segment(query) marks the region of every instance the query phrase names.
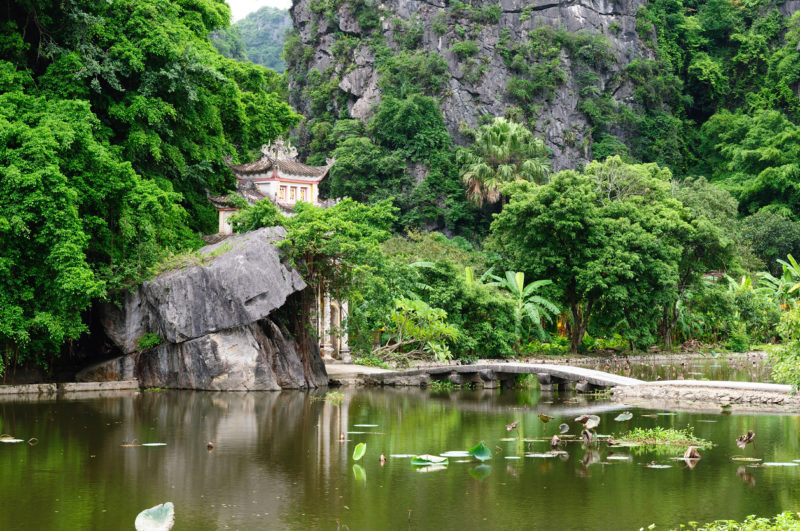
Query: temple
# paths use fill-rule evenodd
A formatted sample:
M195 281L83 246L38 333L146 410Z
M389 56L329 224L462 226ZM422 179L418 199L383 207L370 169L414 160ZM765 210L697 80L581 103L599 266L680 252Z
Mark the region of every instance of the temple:
M280 137L273 142L262 146L260 159L246 164L232 164L226 159L226 163L236 178L236 191L228 195L216 196L207 194L208 199L218 212L218 233L205 241L219 241L234 232L229 219L246 204L252 204L264 199L272 201L285 216L292 216L296 202L305 202L325 208L336 202L319 200L319 184L327 175L336 160L327 158L325 166L311 166L297 161L297 150ZM313 324L319 338L319 345L323 358L350 360L347 332L342 327L342 322L348 315L348 302L332 299L329 294L319 288Z
M319 199L319 184L328 173L335 160L328 159L325 166L311 166L297 161L297 150L280 137L273 142L261 147L262 157L254 162L239 164L226 163L233 173L237 182L236 193L223 196L207 196L219 213L219 234L232 234L230 219L240 207L242 199L251 204L268 197L284 214L291 215L296 202L306 202L318 206L325 206ZM241 198L237 200L236 195Z

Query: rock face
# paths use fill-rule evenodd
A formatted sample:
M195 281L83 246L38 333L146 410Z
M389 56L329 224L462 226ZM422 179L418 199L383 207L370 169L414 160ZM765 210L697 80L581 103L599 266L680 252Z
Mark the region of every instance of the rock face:
M301 291L307 287L297 271L282 263L280 254L274 243L285 238L284 228L274 227L235 236L201 249L184 267L165 272L126 295L120 307L109 304L104 308L103 325L107 336L126 354L134 353L134 373L144 387L216 390L272 390L315 387L327 384L327 376L315 341L311 339L306 325L298 320ZM92 380L124 372L131 355L84 370L81 378ZM152 340L157 335L161 343L141 351L139 341L143 338Z
M646 0L500 0L468 0L464 3L441 0L389 0L372 4L363 0L337 1L338 9L326 13L312 0L296 0L290 12L302 47L297 53L289 53L290 102L305 116L314 117L311 99L303 92L311 71L317 71L323 80L336 84L345 96L347 109L338 109L352 118L367 119L373 106L380 100L378 61L374 44L381 41L395 52L404 50L440 54L446 63L445 84L437 95L449 131L458 142L464 140L459 132L463 126L476 127L481 116L525 115L554 152L553 168L559 170L587 161L592 144L590 119L580 105L589 93L609 95L618 104L630 105L633 88L621 73L632 60L653 58L652 51L642 43L636 31L636 13ZM565 48L555 57L533 59L523 53L517 60L514 45L536 41L538 37L530 32L546 26L601 37L612 57L601 65L578 50ZM558 85L524 103L514 97L508 83L515 77L538 83L543 71L529 71L521 62L532 68L539 59L542 65L555 60L564 76ZM375 10L373 27L365 29L359 21L369 21L370 10ZM587 93L586 74L591 70L592 88ZM467 52L457 47L467 43L475 47ZM623 138L625 131L615 131Z

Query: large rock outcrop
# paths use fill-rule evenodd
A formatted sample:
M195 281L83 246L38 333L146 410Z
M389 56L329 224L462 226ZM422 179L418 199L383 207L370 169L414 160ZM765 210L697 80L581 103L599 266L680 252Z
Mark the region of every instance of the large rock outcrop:
M129 358L95 366L81 374L85 380L123 372L115 368L130 365L133 357L134 373L144 387L216 390L272 390L315 387L327 385L327 378L317 345L310 336L306 323L300 321L300 301L306 284L295 270L282 262L280 253L274 244L286 236L283 228L273 227L231 237L219 243L205 247L174 268L139 286L135 291L127 293L119 306L108 304L103 308L103 326L107 335Z
M381 97L379 63L386 58L376 54L376 43L383 43L395 52L437 54L446 61L445 81L437 95L449 131L457 141L465 141L460 132L464 126L476 127L483 115L498 116L513 114L532 123L554 153L553 166L556 171L586 162L591 154L592 124L583 102L598 95L609 95L615 104L631 105L633 87L622 73L634 59L653 59L653 52L643 43L636 31L636 13L646 0L467 0L460 2L445 0L385 0L379 4L358 0L332 2L339 8L325 12L314 0L296 0L290 10L299 42L289 49L290 102L305 116L315 118L313 99L305 89L317 90L320 82L308 83L312 78L335 84L344 96L346 109L339 109L339 114L366 120ZM572 46L559 42L546 42L534 31L543 26L598 38L593 43ZM525 84L542 88L519 95ZM602 60L596 55L596 44L602 43ZM558 81L554 86L543 78L551 75ZM624 139L626 131L611 131ZM523 80L512 90L509 82ZM526 51L519 51L530 42L533 46ZM329 109L339 101L328 102Z

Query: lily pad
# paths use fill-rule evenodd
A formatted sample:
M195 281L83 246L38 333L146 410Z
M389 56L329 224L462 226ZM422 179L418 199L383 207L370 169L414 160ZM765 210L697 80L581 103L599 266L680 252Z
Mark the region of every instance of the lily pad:
M596 415L587 414L589 415L583 415L575 418L574 420L584 425L584 429L591 430L597 427L600 423L600 417Z
M508 437L509 438L504 438L498 439L502 442L515 442L519 440L518 438L514 438Z
M674 412L661 412L657 413L657 416L674 416L678 415Z
M714 423L718 422L716 420L708 419L698 419L697 422L708 423Z
M470 457L471 455L469 451L449 451L438 454L442 457Z
M169 531L174 525L174 505L170 502L166 502L143 511L138 514L135 520L135 527L136 531Z
M469 450L469 454L481 461L491 459L491 452L485 445L482 440L479 444Z
M761 466L768 467L795 467L800 466L800 464L795 462L764 462Z
M619 422L623 422L631 420L633 418L633 414L628 411L624 411L626 412L621 413L614 418L615 421Z
M12 443L19 443L24 442L24 440L8 436L9 437L4 437L0 438L0 442L8 444Z
M448 465L448 458L427 454L423 454L416 456L412 457L411 462L412 466L419 466L442 465Z
M522 458L519 456L506 456L503 458L510 460L517 460Z
M357 427L378 427L378 425L376 424L355 424L352 426Z
M355 448L354 449L353 456L353 460L357 461L361 459L364 455L366 451L366 444L362 442L358 444L357 444Z
M557 454L553 453L528 453L524 454L525 457L534 458L552 458L556 457Z
M412 458L417 456L414 454L390 454L390 457L395 458Z
M629 461L633 458L629 455L610 455L605 458L608 460Z
M150 447L165 446L168 444L166 443L159 442L155 443L142 443L141 446L146 447Z
M729 459L732 461L749 462L761 462L762 460L763 459L753 457L739 456L733 456Z
M672 467L672 465L671 465L651 463L645 466L648 468L659 469L673 468Z

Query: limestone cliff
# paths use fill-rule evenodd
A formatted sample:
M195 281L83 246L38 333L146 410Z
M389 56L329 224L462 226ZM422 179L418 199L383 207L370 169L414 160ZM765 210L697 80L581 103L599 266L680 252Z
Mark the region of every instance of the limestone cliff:
M274 243L285 237L285 230L279 226L231 237L220 243L202 248L184 264L143 283L134 291L126 294L120 305L107 304L104 310L103 325L106 335L129 357L126 361L113 360L84 372L80 379L108 378L110 374L130 372L131 365L142 386L214 390L269 390L316 387L327 384L327 376L315 341L310 338L307 324L299 321L299 301L306 284L294 269L282 263L280 254ZM151 343L142 348L142 339Z
M455 139L464 142L460 130L478 125L481 117L511 115L531 125L545 139L554 152L554 170L572 167L590 158L593 143L598 142L597 115L602 112L619 114L616 109L632 105L633 85L625 71L631 61L652 59L652 53L636 32L636 12L645 0L503 0L499 3L483 0L462 3L455 0L385 0L379 4L370 0L296 0L291 10L295 31L287 49L291 102L303 115L313 118L322 112L367 119L382 93L381 81L391 70L386 57L424 55L429 59L415 63L423 70L442 65L441 80L427 91L438 98L448 128ZM311 92L323 83L335 84L337 95L328 102L325 109L316 108ZM605 128L601 135L624 141L631 133L620 123ZM421 73L399 73L410 78Z

